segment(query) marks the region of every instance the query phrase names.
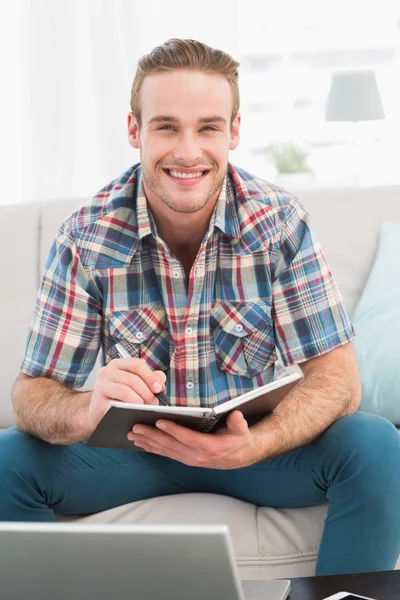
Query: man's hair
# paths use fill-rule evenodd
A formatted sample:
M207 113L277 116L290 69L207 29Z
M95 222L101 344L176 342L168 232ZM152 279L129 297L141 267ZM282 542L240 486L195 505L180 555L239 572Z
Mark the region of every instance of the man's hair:
M148 54L140 57L131 90L130 107L141 127L140 91L144 78L148 75L156 73L163 73L183 69L197 70L207 73L219 74L225 77L229 83L233 94L233 107L231 121L232 123L239 109L240 100L238 82L238 71L239 63L226 53L220 50L212 48L196 40L173 38L156 47Z

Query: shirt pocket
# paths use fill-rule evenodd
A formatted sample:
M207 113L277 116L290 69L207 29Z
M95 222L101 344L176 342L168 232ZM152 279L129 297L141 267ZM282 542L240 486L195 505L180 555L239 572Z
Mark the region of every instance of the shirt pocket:
M109 332L108 347L108 353L111 358L118 358L118 354L115 344L119 342L133 358L140 358L146 361L149 367L156 370L160 369L166 371L169 367L169 345L170 337L166 312L164 306L160 305L149 308L145 307L140 309L116 311L107 315Z
M268 369L277 360L275 339L271 315L271 307L267 302L259 302L219 302L214 304L211 311L211 327L214 340L217 363L221 369L229 373L250 378Z

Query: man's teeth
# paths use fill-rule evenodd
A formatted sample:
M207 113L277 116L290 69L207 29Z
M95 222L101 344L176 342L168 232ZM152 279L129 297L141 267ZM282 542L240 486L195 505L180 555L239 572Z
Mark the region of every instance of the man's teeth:
M203 171L195 173L183 173L172 170L169 170L169 174L174 177L181 178L191 178L200 177L203 175Z

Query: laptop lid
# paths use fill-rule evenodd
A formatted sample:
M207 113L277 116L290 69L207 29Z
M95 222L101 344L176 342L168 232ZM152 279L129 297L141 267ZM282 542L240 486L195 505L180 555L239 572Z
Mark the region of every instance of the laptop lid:
M0 579L3 599L56 600L125 600L129 598L144 600L253 600L245 597L239 578L228 527L224 525L195 526L191 525L146 525L51 523L4 523L0 524ZM265 600L283 600L287 595L271 595L264 593Z

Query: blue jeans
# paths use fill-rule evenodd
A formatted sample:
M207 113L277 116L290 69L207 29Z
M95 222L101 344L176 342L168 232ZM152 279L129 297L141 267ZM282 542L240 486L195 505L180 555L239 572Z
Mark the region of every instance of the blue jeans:
M393 569L400 551L400 437L394 426L383 418L359 412L339 420L314 442L273 459L267 460L246 468L225 471L186 466L176 461L143 452L90 448L83 442L72 446L52 445L24 433L14 427L0 433L0 520L50 522L55 520L55 513L82 515L101 511L130 502L158 496L191 492L208 492L230 496L261 506L289 508L315 505L330 501L320 547L316 570L316 575L385 570Z

